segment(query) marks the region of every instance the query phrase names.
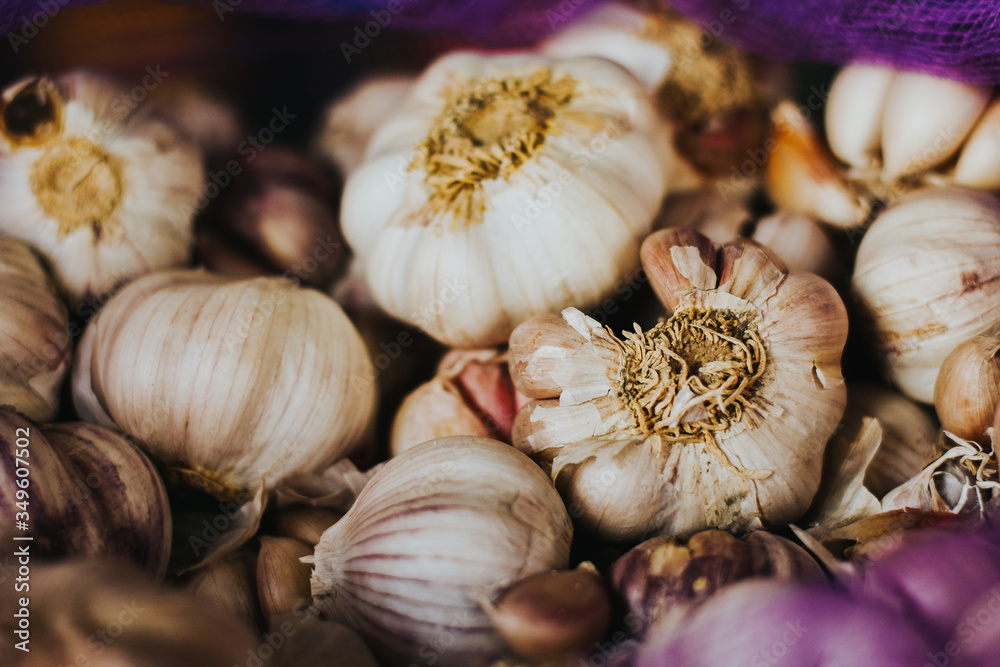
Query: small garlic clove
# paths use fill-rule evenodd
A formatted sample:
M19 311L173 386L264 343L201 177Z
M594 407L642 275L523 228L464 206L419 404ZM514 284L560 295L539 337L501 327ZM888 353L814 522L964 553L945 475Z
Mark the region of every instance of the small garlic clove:
M809 216L840 227L857 227L867 219L871 204L847 183L839 166L817 136L809 121L793 103L786 101L779 104L771 114L775 132L769 141L771 149L767 159L765 176L769 194L779 209Z
M962 144L987 105L992 92L990 87L972 85L936 76L914 72L899 72L890 83L882 118L882 144L883 162L882 179L887 182L928 170L946 161Z
M299 559L313 556L313 548L306 544L295 539L283 537L260 536L261 547L257 559L256 580L261 610L270 628L274 628L272 619L275 615L296 610L310 597L310 566Z
M69 333L67 312L45 267L26 243L10 237L0 237L0 404L9 404L33 420L46 421L55 417L59 407L60 389L68 367L72 349L72 341Z
M721 244L728 242L740 235L743 227L753 220L753 215L739 192L732 192L717 186L711 186L688 192L671 194L667 199L654 225L654 231L669 228L691 229L702 234L714 243Z
M957 162L953 176L954 182L959 185L991 190L1000 188L1000 100L994 100L983 114L963 146Z
M394 418L390 438L390 453L395 456L415 445L442 437L458 435L470 435L482 437L492 437L490 430L470 407L454 383L446 379L438 377L418 387L405 398Z
M677 306L680 294L692 289L714 289L718 282L716 267L716 248L708 238L694 231L669 229L656 232L645 239L640 250L640 256L651 285L660 300L671 310Z
M787 212L779 212L760 219L756 224L751 238L770 249L786 266L790 271L804 271L813 273L829 280L841 276L844 272L844 268L832 243L821 225L809 216Z
M883 113L891 83L897 73L895 69L883 66L863 64L851 64L840 70L831 85L825 108L825 125L827 140L833 154L842 161L855 168L866 169L877 166L881 159L881 144Z
M315 507L294 507L280 511L277 518L275 530L277 536L293 538L313 547L318 543L324 531L342 518L343 514L336 511Z
M541 661L565 662L582 654L603 636L610 618L610 604L603 579L591 563L585 562L575 569L535 574L512 585L491 602L485 602L484 606L494 626L515 653L530 660Z
M226 611L230 617L240 620L255 629L262 627L260 606L258 602L256 579L256 556L252 551L244 547L192 573L184 582L184 589L204 601Z
M961 438L987 444L990 439L986 431L993 423L1000 397L1000 337L992 334L975 337L957 346L942 362L934 387L934 405L942 427Z

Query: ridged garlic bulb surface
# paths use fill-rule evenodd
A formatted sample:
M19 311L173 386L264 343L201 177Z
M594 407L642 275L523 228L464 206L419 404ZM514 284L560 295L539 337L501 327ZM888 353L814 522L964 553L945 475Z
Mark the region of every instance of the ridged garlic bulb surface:
M858 249L851 286L872 335L877 355L883 362L887 377L912 399L932 403L935 383L941 363L958 345L975 336L1000 329L1000 200L982 191L952 187L927 189L907 195L882 213L869 228Z
M49 260L58 289L71 306L89 297L98 297L136 276L160 268L183 265L188 261L193 240L192 221L205 176L201 156L195 147L125 87L90 72L76 71L61 75L26 78L5 89L0 98L0 197L5 202L0 215L0 231L28 242Z
M387 312L419 327L443 343L461 348L502 343L518 323L537 313L597 303L617 281L637 268L639 243L649 229L679 162L669 143L669 128L657 115L647 91L623 68L602 59L582 58L558 61L532 55L483 56L462 52L439 59L417 81L406 103L372 137L363 163L352 172L345 186L341 218L346 238L361 259L373 297Z
M352 451L367 429L375 408L374 372L360 337L338 304L324 295L279 278L232 280L199 271L181 270L155 273L134 281L113 296L87 327L74 366L74 399L78 412L89 421L112 424L131 435L171 472L223 498L244 490L270 486L289 473L318 470Z
M504 644L481 605L510 585L533 574L567 567L572 528L568 514L547 476L522 453L498 441L472 436L454 436L416 445L389 461L367 484L348 514L325 532L315 551L312 591L316 604L337 619L355 628L391 665L430 660L439 665L486 665L503 651Z

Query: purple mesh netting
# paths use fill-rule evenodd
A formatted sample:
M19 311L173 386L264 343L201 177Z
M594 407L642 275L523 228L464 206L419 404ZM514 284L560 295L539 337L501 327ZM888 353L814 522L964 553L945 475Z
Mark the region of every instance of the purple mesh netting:
M842 64L853 61L864 61L935 74L977 84L1000 84L1000 4L993 0L673 0L674 7L698 22L716 36L749 51L771 59L821 62Z

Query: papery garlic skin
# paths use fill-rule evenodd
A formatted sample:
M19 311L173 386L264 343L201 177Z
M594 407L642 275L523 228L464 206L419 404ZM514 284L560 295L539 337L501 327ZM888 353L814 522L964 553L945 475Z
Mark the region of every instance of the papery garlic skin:
M858 249L851 287L871 330L877 356L883 360L885 375L912 399L932 403L935 382L942 362L955 347L974 336L1000 329L1000 202L990 194L976 190L951 187L926 189L905 196L878 217L865 234Z
M514 445L550 467L552 479L581 522L604 539L628 541L652 534L680 534L715 527L736 531L791 521L804 512L818 487L823 449L843 413L847 395L839 366L847 331L846 311L834 289L812 274L785 274L763 248L739 239L718 249L701 234L669 229L648 237L643 246L643 265L655 291L673 315L655 329L627 334L624 342L575 309L566 309L561 317L542 315L521 325L511 336L512 375L518 390L536 399L522 408L515 423ZM672 342L675 330L685 332L678 342ZM694 389L699 381L712 391Z
M417 78L400 74L378 76L363 80L330 104L325 110L321 128L314 142L314 151L333 164L341 175L346 176L362 163L368 143L374 133L397 109L410 93Z
M639 240L648 231L678 163L669 143L669 128L657 115L646 91L625 69L593 57L559 61L528 55L480 56L462 52L441 58L419 78L405 105L371 138L364 162L347 178L341 212L344 235L361 258L374 299L390 314L418 326L440 341L459 348L502 343L518 323L537 313L597 303L617 281L635 269Z
M408 664L433 652L436 663L450 665L479 665L499 656L504 646L481 604L510 584L533 574L567 567L572 528L567 511L545 474L526 457L508 445L485 438L457 436L420 444L391 459L370 481L346 516L325 532L315 551L312 589L315 605L354 628L391 664Z
M126 88L86 71L76 71L56 77L35 77L22 80L3 91L0 114L0 197L6 202L0 215L0 231L28 242L48 259L59 291L71 306L89 297L98 297L136 276L155 269L182 265L188 261L192 244L192 220L204 178L201 156L175 129L141 106L136 107Z
M65 306L57 294L49 274L39 259L25 243L12 238L0 236L0 404L11 405L33 420L46 421L54 418L58 410L61 383L69 367L72 345L68 330L68 316Z
M375 411L374 373L360 337L337 304L317 291L297 288L293 282L271 277L236 281L198 271L178 270L157 273L138 279L114 295L87 327L74 367L74 401L80 414L90 421L111 422L136 438L149 453L169 470L223 499L241 491L270 487L287 474L317 470L348 454L359 443Z

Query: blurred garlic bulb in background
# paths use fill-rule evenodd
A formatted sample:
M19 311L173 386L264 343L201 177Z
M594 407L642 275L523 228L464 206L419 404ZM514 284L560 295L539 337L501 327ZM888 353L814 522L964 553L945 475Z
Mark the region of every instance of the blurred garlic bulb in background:
M780 211L756 221L750 238L767 247L785 264L789 272L798 271L813 273L828 280L840 278L845 269L823 227L814 219L807 216Z
M506 355L493 349L479 350L453 350L446 354L439 363L436 376L430 381L419 386L404 399L394 419L390 442L391 454L397 455L408 448L425 441L453 435L471 435L493 438L510 444L511 430L517 411L528 399L517 392L511 380Z
M256 583L256 571L257 557L252 549L245 545L239 549L195 571L184 580L183 588L205 602L225 611L230 618L238 619L254 630L262 628L261 615Z
M176 271L156 273L134 282L114 295L87 327L74 366L74 402L81 416L96 423L113 424L137 439L145 450L163 465L169 480L205 491L223 503L259 502L260 494L290 473L315 471L352 452L366 433L376 406L373 373L361 339L337 304L317 291L297 288L292 282L272 277L235 281L198 271ZM259 520L260 506L250 516Z
M716 527L737 531L792 521L806 510L819 484L823 450L842 415L847 396L839 365L847 333L846 311L837 294L826 281L807 273L787 274L763 248L743 239L718 247L696 232L668 229L649 236L642 246L642 262L651 285L667 308L668 318L647 331L625 332L621 339L575 309L566 309L561 316L543 314L524 323L510 337L510 361L515 387L535 400L521 408L514 426L514 445L543 463L580 522L606 540L626 541L657 533L680 534Z
M416 325L441 342L458 348L502 343L517 324L532 315L565 307L595 305L620 279L636 269L639 241L648 230L680 163L669 146L669 128L656 114L647 93L625 69L594 57L560 61L529 55L481 56L459 52L436 61L416 83L406 103L372 137L364 163L352 172L345 186L341 215L345 237L362 261L373 298L390 314Z
M244 126L237 110L227 101L194 82L177 80L164 82L150 97L158 112L168 117L171 123L198 147L199 151L209 159L225 157L235 151L242 138Z
M132 443L114 431L85 423L38 425L8 408L1 408L0 416L0 509L12 518L0 528L0 538L11 545L15 536L30 537L31 555L47 558L78 556L114 556L131 560L151 577L163 578L171 551L172 519L165 487L151 461ZM15 532L14 516L27 525L26 529ZM28 470L27 477L18 473L17 469ZM27 488L17 482L29 479Z
M934 387L934 405L943 429L951 432L961 438L986 444L990 441L987 430L993 423L1000 397L1000 340L996 334L973 337L957 346L942 362Z
M479 665L500 654L505 645L481 605L513 583L533 574L567 567L572 531L569 515L547 477L528 458L510 446L487 438L456 436L420 444L389 460L367 485L349 512L323 535L313 558L312 591L315 604L335 619L358 629L373 649L392 664L407 664L418 659L453 665Z
M887 377L912 399L932 403L935 383L941 363L958 345L975 336L1000 329L1000 203L992 195L976 190L950 187L925 189L905 196L877 217L859 244L851 286L871 333L870 339Z
M365 150L372 135L390 117L394 114L412 90L416 77L399 74L376 76L362 80L333 101L325 110L320 128L313 145L314 151L335 166L339 173L345 177L363 162Z
M0 197L6 203L0 213L0 231L28 242L48 259L59 291L71 306L89 297L98 297L132 278L155 269L183 265L188 261L192 244L192 219L203 181L202 155L171 126L159 119L119 84L82 70L54 77L30 77L13 84L0 94Z
M58 409L61 383L69 367L72 344L68 331L67 309L58 296L49 274L39 259L25 243L12 238L0 236L0 404L10 405L36 421L46 421L55 417Z

